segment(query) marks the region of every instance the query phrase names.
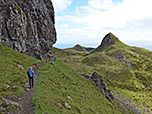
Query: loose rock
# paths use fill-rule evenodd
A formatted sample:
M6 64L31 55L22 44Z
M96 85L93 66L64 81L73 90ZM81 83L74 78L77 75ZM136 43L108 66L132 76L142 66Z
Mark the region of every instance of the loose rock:
M19 69L23 69L22 70L24 69L23 66L18 64L17 67L18 65Z
M7 110L5 109L1 107L0 106L0 111L5 112Z
M71 110L71 106L67 105L69 104L65 102L65 107L70 110Z
M6 99L2 97L2 99L6 104L7 105L12 104L10 105L14 105L18 107L21 105L18 103L7 99L6 101Z
M66 96L71 100L73 99L69 96Z

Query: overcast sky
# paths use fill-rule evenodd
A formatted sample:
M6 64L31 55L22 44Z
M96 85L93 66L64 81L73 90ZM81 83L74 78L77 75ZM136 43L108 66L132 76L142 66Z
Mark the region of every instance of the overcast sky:
M66 48L71 47L77 44L78 44L89 47L97 47L101 42L103 38L107 33L111 32L116 36L123 42L127 44L132 46L136 46L146 48L152 50L152 0L52 0L55 10L55 15L56 24L55 24L57 32L57 41L55 45L53 45L59 48Z

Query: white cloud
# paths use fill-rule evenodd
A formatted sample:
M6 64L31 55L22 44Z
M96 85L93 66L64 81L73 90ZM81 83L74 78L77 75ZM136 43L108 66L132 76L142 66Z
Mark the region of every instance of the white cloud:
M59 28L67 28L68 26L68 24L64 24L59 26L61 27Z
M66 21L72 24L76 24L85 26L80 28L78 27L68 28L67 26L67 29L58 30L59 40L61 35L62 37L63 42L65 37L61 34L66 34L66 39L71 38L72 38L72 43L76 43L81 42L81 44L87 44L85 43L91 44L91 41L96 45L100 43L105 34L109 32L113 32L121 40L126 42L135 41L142 41L142 40L146 42L148 40L149 43L152 42L152 38L151 34L152 28L152 8L151 3L152 5L152 0L124 0L120 3L119 4L115 4L112 0L88 0L88 5L84 6L80 6L75 9L76 13L73 15L57 16L57 21L60 22Z
M106 10L112 7L113 5L113 4L112 0L89 0L88 3L89 3L89 7L100 10Z
M72 4L72 0L52 0L54 8L55 8L55 12L58 13L62 12L64 10L69 6Z
M82 7L81 8L87 12L89 13L83 15L85 16L82 17L74 17L76 18L72 21L76 21L83 24L83 23L87 23L85 24L95 27L105 28L106 27L120 28L126 26L128 22L133 20L145 18L151 18L152 16L152 12L151 14L152 9L151 4L152 4L152 0L125 0L121 3L117 5L114 5L111 0L90 0L88 6ZM104 12L101 8L106 9ZM94 10L95 9L97 10Z

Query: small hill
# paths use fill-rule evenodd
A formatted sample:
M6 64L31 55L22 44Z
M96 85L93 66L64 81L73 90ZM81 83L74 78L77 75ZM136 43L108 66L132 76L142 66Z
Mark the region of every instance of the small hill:
M82 51L86 52L86 49L80 45L78 44L76 45L72 48L78 51Z
M52 47L52 50L51 48L50 53L56 56L57 57L61 57L65 58L63 56L67 57L74 56L83 56L87 54L88 53L85 49L85 51L79 51L72 48L63 49L55 48L57 47Z
M67 51L68 49L68 51L73 50L75 50L81 52L89 52L93 50L95 48L89 47L84 47L79 44L77 44L73 47L71 48L63 49Z
M76 51L83 52L87 52L85 48L79 44L76 44L74 47L65 49L63 50L70 51Z

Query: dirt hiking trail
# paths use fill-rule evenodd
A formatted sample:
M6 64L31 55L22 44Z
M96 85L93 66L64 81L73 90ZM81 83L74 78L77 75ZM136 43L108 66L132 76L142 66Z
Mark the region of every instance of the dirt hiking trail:
M13 101L18 102L21 106L22 108L19 110L11 112L5 113L8 114L35 114L34 111L34 107L32 101L33 96L34 96L36 84L38 81L40 72L39 71L41 67L45 65L45 63L40 64L38 67L33 68L35 74L34 79L34 87L30 89L27 88L29 87L25 87L24 91L25 92L21 95L10 97L7 98Z

